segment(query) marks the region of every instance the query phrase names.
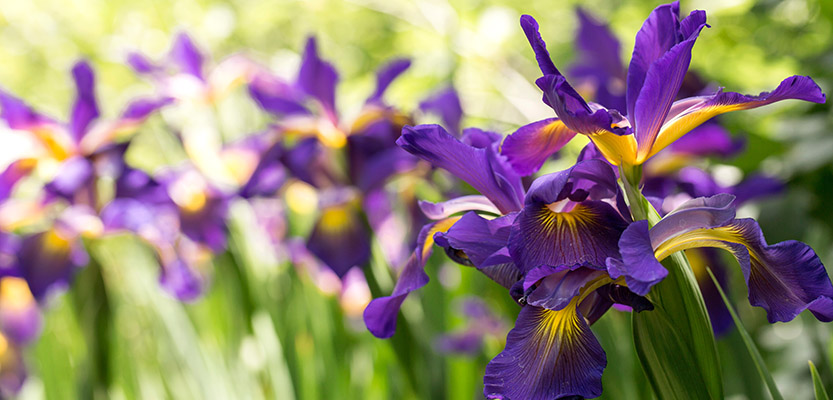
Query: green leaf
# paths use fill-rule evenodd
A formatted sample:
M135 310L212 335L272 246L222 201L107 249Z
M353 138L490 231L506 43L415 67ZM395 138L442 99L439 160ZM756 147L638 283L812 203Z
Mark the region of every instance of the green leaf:
M706 311L705 304L687 260L682 253L677 253L662 262L669 272L665 279L654 287L648 297L655 306L654 310L633 314L633 333L638 357L656 395L661 399L723 399L723 387L719 362L712 327Z
M813 381L814 386L815 400L828 400L830 399L824 387L818 372L815 366L812 361L808 361Z
M783 399L773 379L766 366L762 357L750 335L745 329L718 281L709 267L707 271L713 281L733 320L750 355L751 355L759 374L766 384L771 396L775 400L779 400Z

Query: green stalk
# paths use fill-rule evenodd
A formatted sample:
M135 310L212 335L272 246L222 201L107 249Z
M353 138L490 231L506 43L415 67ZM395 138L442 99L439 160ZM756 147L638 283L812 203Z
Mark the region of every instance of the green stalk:
M88 368L80 369L83 375L79 388L79 398L92 399L109 399L108 390L112 382L111 366L109 358L112 334L111 316L112 312L103 276L101 265L91 256L91 261L76 277L71 293L77 320L86 342Z
M669 274L662 282L653 287L647 297L654 305L654 311L632 314L634 340L639 360L657 397L661 399L687 399L692 398L723 399L723 389L717 350L712 328L698 284L684 253L678 252L662 262ZM660 215L640 192L639 185L642 174L641 166L620 167L620 176L634 220L647 220L651 226L660 220Z

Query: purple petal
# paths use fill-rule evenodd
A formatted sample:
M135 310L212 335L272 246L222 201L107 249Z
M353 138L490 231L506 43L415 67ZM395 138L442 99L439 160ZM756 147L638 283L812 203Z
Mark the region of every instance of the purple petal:
M28 130L36 128L43 124L54 124L55 122L49 118L38 113L20 99L7 93L7 92L0 90L0 118L4 119L11 129L22 130Z
M655 8L646 20L637 34L633 54L628 68L627 85L627 115L632 118L635 114L635 106L651 65L680 41L679 1L673 3L661 5Z
M497 215L501 214L499 210L484 196L480 195L470 195L456 198L438 203L433 203L421 200L418 203L421 210L429 219L436 220L446 218L459 212L468 211L482 211L491 213Z
M728 157L734 155L743 148L744 142L742 138L733 138L726 128L714 122L709 122L694 128L668 147L675 153L691 155L703 157L718 155L716 156Z
M374 299L369 303L364 312L363 317L368 330L375 336L379 338L389 338L395 333L397 316L401 305L409 293L426 285L429 279L424 270L425 263L432 252L435 233L447 231L460 217L452 217L423 226L417 238L417 244L414 252L408 260L399 277L391 295Z
M249 84L249 92L252 97L258 104L262 108L266 111L279 116L292 115L303 115L311 113L303 103L303 96L297 90L287 83L273 76L264 74L257 74Z
M22 349L19 345L12 342L7 342L7 346L3 355L2 364L2 368L0 368L0 393L5 397L12 397L20 391L28 375L24 361ZM1 333L0 338L7 340Z
M395 139L380 140L376 137L361 135L351 135L348 139L348 155L350 163L350 173L353 183L365 192L376 188L384 184L390 176L413 169L417 162L417 158L395 145Z
M725 193L706 198L702 197L688 200L664 217L651 229L650 238L654 248L672 237L699 229L703 229L725 225L735 218L735 209L733 205L734 196Z
M484 378L484 395L491 399L513 399L548 400L573 396L590 398L599 396L602 390L601 377L606 364L606 357L598 341L590 330L582 315L572 306L556 311L526 305L521 310L514 327L507 336L506 348L487 365Z
M35 298L41 299L54 288L65 287L78 268L86 264L85 253L76 237L70 237L65 233L53 230L37 233L23 238L18 256L19 268L22 276L28 283Z
M595 100L611 109L626 111L625 94L625 70L620 57L620 43L606 25L595 20L583 8L578 8L577 12L579 19L579 30L576 37L577 41L578 61L570 68L572 77L584 80L591 81L595 88Z
M128 53L127 62L133 70L139 74L145 75L149 75L154 73L158 71L160 67L156 65L145 56L137 52Z
M615 111L610 111L600 106L591 107L569 83L560 75L546 75L536 80L536 84L544 93L544 102L551 107L567 127L576 132L588 135L592 135L610 132L616 135L625 135L629 133L628 129L619 127L619 124L624 122L624 118Z
M185 32L181 32L177 36L170 51L169 57L173 63L175 63L182 73L191 75L201 80L204 80L203 73L203 61L204 57L192 40Z
M181 301L192 301L198 298L204 293L206 284L203 277L183 260L177 259L172 262L163 264L163 269L159 279L161 287Z
M84 188L92 189L87 186L93 185L93 165L86 157L76 156L65 161L61 166L60 170L53 180L46 185L45 188L49 193L72 201Z
M722 89L713 95L688 98L675 102L671 108L651 150L649 157L666 147L694 128L717 115L732 111L756 108L776 102L789 99L794 99L817 103L824 103L826 99L820 88L809 76L792 76L782 81L776 89L771 92L764 92L756 96L744 95L732 92L723 92Z
M820 320L826 322L833 320L833 286L821 261L812 249L806 244L796 241L787 241L771 245L767 244L757 223L751 219L737 219L724 226L692 231L670 238L656 248L657 259L662 259L677 251L695 247L716 247L728 250L737 258L749 288L749 299L751 304L766 309L769 322L784 322L792 320L804 309L808 309Z
M604 266L606 258L618 256L618 241L620 235L627 225L620 215L608 204L597 201L586 201L576 205L570 212L553 212L547 207L547 203L529 203L518 217L509 240L509 250L513 259L521 270L528 271L540 265L570 265L588 263L598 266Z
M326 186L333 180L327 170L321 143L315 138L305 138L300 141L292 148L284 152L280 159L290 172L292 176L316 187L322 187Z
M161 98L157 99L138 99L130 102L121 115L121 119L133 122L140 122L147 118L151 114L163 107L173 102L173 98Z
M398 145L407 151L431 163L435 166L446 170L469 184L492 201L503 214L521 209L523 190L520 178L511 168L505 158L496 152L496 144L486 149L481 149L463 144L438 125L421 125L414 127L403 127L402 135L397 141Z
M381 103L384 94L391 82L404 72L410 67L411 63L410 59L397 59L390 62L377 72L377 84L374 93L367 99L367 103Z
M735 203L742 204L747 201L781 193L786 189L786 185L780 180L774 177L756 174L747 177L742 181L728 190L736 197Z
M525 125L504 139L500 152L505 155L519 175L531 175L538 171L545 161L559 150L575 136L576 132L570 130L559 118L550 118Z
M528 15L522 15L520 21L521 26L535 54L539 67L544 75L562 75L555 66L546 48L546 44L543 40L539 32L539 26L536 20L532 17Z
M668 273L667 269L655 258L649 232L648 220L639 220L629 225L622 234L619 240L619 250L621 254L621 260L616 258L607 258L607 266L609 275L614 279L624 276L628 288L634 293L643 296L649 292L652 286L658 283L666 277Z
M638 97L634 104L633 114L629 114L638 144L638 151L640 159L646 159L668 113L681 86L691 60L691 51L700 32L706 25L706 17L704 11L695 11L682 22L684 26L688 23L695 27L691 34L675 45L650 64Z
M257 196L265 197L272 196L282 187L287 178L287 175L281 162L281 157L284 152L284 148L280 143L276 143L262 154L258 163L247 182L241 187L238 193L242 198L249 198Z
M501 142L503 139L503 135L495 132L487 131L477 128L469 127L471 128L465 128L460 139L461 142L476 148L490 148L493 144Z
M77 94L70 118L70 132L78 143L86 132L90 123L99 116L99 112L95 97L94 88L94 74L90 65L85 61L80 61L73 67L72 72L76 87Z
M534 286L534 288L526 298L526 302L530 305L557 311L563 309L569 305L573 299L581 293L581 289L593 280L607 274L604 270L588 265L577 264L571 267L563 266L554 267L550 266L542 266L529 271L524 278L525 292Z
M463 114L462 106L456 90L452 87L448 87L437 92L420 102L419 107L421 111L432 113L439 115L442 123L447 129L455 134L461 133L461 122Z
M354 206L347 204L341 204L323 209L321 214L307 242L308 249L336 273L341 278L353 267L363 267L370 257L370 235Z
M16 183L21 179L27 176L35 167L38 162L34 159L20 159L8 165L4 171L0 175L0 202L6 201L11 194Z
M309 37L304 52L301 66L297 80L299 87L309 95L317 99L321 104L332 121L337 121L337 114L335 106L335 89L338 78L338 74L333 66L329 63L319 58L317 51L317 43L315 37Z
M226 238L227 232L226 220L228 212L228 199L218 196L208 195L205 204L197 210L192 210L180 209L180 225L182 232L193 241L206 245L214 251L219 252L225 249L227 240Z
M515 219L516 215L512 214L494 219L488 220L481 217L473 211L466 214L445 233L440 232L435 235L435 240L438 245L445 248L447 252L460 252L461 261L468 261L467 265L472 265L504 287L509 288L521 277L521 271L513 264L506 248L510 234L511 226Z

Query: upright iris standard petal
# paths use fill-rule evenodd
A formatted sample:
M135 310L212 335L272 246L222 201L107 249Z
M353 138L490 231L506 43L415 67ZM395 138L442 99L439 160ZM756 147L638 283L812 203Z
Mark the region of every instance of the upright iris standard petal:
M391 61L377 72L376 81L376 88L373 94L367 99L367 103L380 103L384 94L391 82L404 72L410 67L411 63L410 59L396 59Z
M633 53L628 69L627 86L627 113L630 118L635 114L636 104L651 65L673 47L680 40L679 1L673 3L661 5L654 9L642 26L636 37Z
M633 109L633 114L629 114L638 145L638 160L646 159L683 82L691 60L691 51L700 31L706 26L706 17L704 11L695 11L680 23L681 27L674 35L683 39L658 58L652 62L648 70Z
M370 257L370 236L359 215L355 205L348 203L324 208L307 242L307 248L335 272L339 277L343 277L354 266L363 266Z
M424 270L425 264L432 251L434 242L434 233L446 231L460 219L460 217L451 217L423 226L417 238L416 249L408 260L406 265L402 270L391 295L374 299L369 303L364 312L363 317L368 330L375 336L381 338L391 337L396 331L396 319L401 305L409 293L426 285L429 279Z
M601 377L607 362L604 352L576 306L574 301L559 311L528 305L522 308L513 329L507 335L506 348L487 365L484 378L484 395L491 399L517 399L540 400L560 399L572 396L591 398L599 396L602 392Z
M414 127L403 127L402 135L397 141L398 145L407 151L451 173L469 184L492 201L502 213L520 210L522 202L523 190L520 178L503 156L497 153L497 143L487 148L476 148L462 143L453 137L444 129L438 125L421 125Z
M422 111L438 114L446 128L455 134L459 134L461 130L461 123L463 112L460 100L456 91L452 86L441 90L420 102L419 107Z
M73 67L72 72L76 87L76 98L72 110L70 118L70 132L78 143L87 131L89 124L100 115L95 97L95 91L94 74L90 65L85 61L80 61Z
M688 98L674 103L659 132L651 150L647 157L652 156L675 141L694 128L715 116L732 111L756 108L776 102L789 99L801 100L816 103L825 103L826 97L820 88L809 76L793 76L782 81L773 92L764 92L756 96L744 95L737 93L719 91L713 95Z
M523 126L507 137L503 142L501 148L501 153L505 155L519 175L531 175L538 171L545 161L559 150L575 136L577 132L570 130L559 118L549 118Z
M298 85L304 92L318 100L331 120L337 122L337 114L335 104L335 89L338 78L338 74L333 66L319 57L317 50L317 42L315 37L311 37L307 40L297 80Z
M200 80L204 80L203 71L203 67L204 57L192 40L185 32L181 32L177 36L171 48L169 56L172 62L175 63L182 73L191 75Z

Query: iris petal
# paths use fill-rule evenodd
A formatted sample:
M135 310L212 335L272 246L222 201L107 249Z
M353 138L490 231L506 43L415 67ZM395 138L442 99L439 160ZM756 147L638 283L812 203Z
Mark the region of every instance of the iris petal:
M674 103L647 157L649 158L697 126L717 115L732 111L750 109L759 107L783 100L792 99L802 100L815 103L824 103L826 99L820 88L809 76L792 76L782 81L776 89L771 92L764 92L757 96L744 95L737 93L719 91L713 95L690 98L681 100Z
M506 216L490 220L484 219L473 211L464 215L445 233L436 233L435 238L437 244L447 249L462 251L467 258L476 268L504 287L509 288L520 278L521 272L514 264L506 249L512 224L516 216L514 213Z
M335 272L339 277L343 277L347 271L355 266L362 266L370 256L370 234L360 218L353 204L343 204L324 208L307 242L307 248Z
M809 309L819 320L827 322L833 320L833 286L821 261L812 249L806 244L796 241L787 241L771 245L767 244L757 223L751 219L737 219L727 225L690 231L669 239L658 246L655 251L656 257L660 260L677 251L698 247L713 247L722 248L729 251L737 258L749 288L749 299L751 304L766 309L769 322L790 321L805 309Z
M475 189L492 201L502 213L520 210L522 204L523 188L520 178L502 155L498 154L496 149L497 143L487 148L477 148L463 143L453 137L444 129L438 125L421 125L414 127L403 127L402 135L397 141L398 145L410 153L430 162L435 166L442 168L468 183Z
M368 304L363 314L364 321L369 331L378 338L389 338L395 333L397 315L401 305L409 293L426 285L429 279L424 270L425 264L432 251L435 233L446 231L460 219L460 217L452 217L423 226L418 236L416 249L401 272L391 295L374 299Z
M323 107L332 121L337 121L337 114L335 106L335 90L338 79L338 74L334 67L329 63L320 58L317 51L317 43L315 37L310 37L307 41L302 61L297 80L299 87L309 95L317 99Z
M550 118L525 125L504 139L500 152L505 155L516 171L521 175L531 175L538 171L547 158L554 154L574 137L577 133L567 128L563 122L557 118Z
M521 310L514 327L507 336L506 348L487 365L484 378L484 395L491 399L513 399L546 400L563 398L568 396L597 397L602 393L601 376L607 362L602 348L573 302L561 310L555 311L533 306L525 306Z

